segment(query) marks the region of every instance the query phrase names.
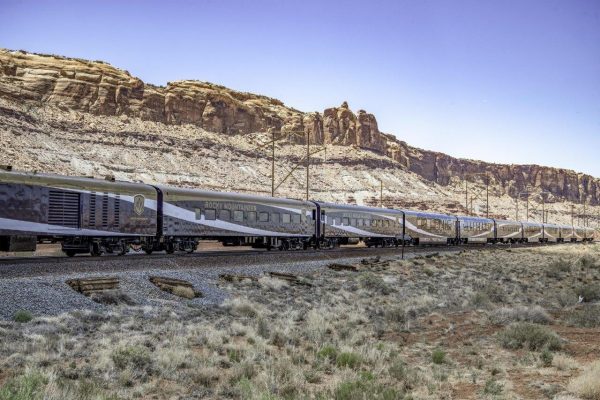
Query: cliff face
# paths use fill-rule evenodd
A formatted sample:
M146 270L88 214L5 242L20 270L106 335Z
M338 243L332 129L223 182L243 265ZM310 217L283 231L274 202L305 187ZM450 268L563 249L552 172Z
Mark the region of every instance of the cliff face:
M414 148L392 136L379 131L375 116L363 110L353 113L345 101L341 106L327 109L322 113L305 113L286 106L279 100L249 93L240 92L206 82L192 81L169 82L166 87L159 87L145 83L124 71L101 62L0 50L0 97L33 105L52 104L64 110L76 110L98 115L118 116L124 115L171 125L192 124L208 131L230 135L237 135L271 130L280 131L295 143L303 143L308 133L311 143L354 146L386 155L406 168L433 182L447 185L452 177L482 181L481 174L487 174L492 182L514 197L528 188L550 191L556 197L574 201L585 200L592 204L598 204L600 199L600 180L575 171L530 165L501 165L454 158L444 154Z

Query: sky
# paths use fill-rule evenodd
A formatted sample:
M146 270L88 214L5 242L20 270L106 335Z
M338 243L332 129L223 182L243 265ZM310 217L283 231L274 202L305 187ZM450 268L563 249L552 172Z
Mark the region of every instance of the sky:
M148 1L56 1L0 0L0 47L106 61L158 86L180 79L196 79L221 84L234 89L268 95L302 111L320 111L347 101L353 111L364 109L376 115L380 130L418 147L443 152L454 156L501 163L538 164L571 169L600 176L600 0L472 0L322 1L248 0Z

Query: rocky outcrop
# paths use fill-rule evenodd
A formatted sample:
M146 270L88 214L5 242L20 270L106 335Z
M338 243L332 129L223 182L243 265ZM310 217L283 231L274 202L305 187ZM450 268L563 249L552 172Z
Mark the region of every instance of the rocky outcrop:
M482 181L481 174L485 174L508 193L515 196L529 187L550 192L557 197L575 201L585 200L597 205L600 198L600 180L591 176L568 170L529 165L500 165L454 158L444 154L414 148L392 136L379 131L375 116L363 110L353 113L345 101L341 106L326 109L322 114L317 112L305 113L286 106L279 100L259 95L231 90L222 86L200 81L183 81L169 82L165 88L145 83L127 72L100 61L91 61L5 50L0 50L0 97L33 105L50 104L65 110L76 110L99 115L124 115L171 125L192 124L209 131L230 135L274 131L295 143L304 143L308 136L312 144L335 144L359 147L387 155L402 166L433 182L446 185L454 178Z

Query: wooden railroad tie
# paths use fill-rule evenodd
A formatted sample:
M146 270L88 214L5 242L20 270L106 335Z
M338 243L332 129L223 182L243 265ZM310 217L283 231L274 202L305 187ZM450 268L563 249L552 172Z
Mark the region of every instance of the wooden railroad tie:
M356 266L352 265L335 263L333 263L328 265L328 268L337 271L351 271L355 272L359 270Z
M69 286L75 290L87 296L89 296L94 293L110 290L114 290L119 288L119 279L112 277L99 277L97 278L73 279L66 281Z
M240 282L244 280L258 281L259 277L256 276L244 275L224 274L219 275L220 280L221 279L230 282Z
M186 298L190 299L203 296L200 292L194 289L193 284L187 281L179 279L155 276L151 276L149 279L151 283L152 283L162 290L177 296Z

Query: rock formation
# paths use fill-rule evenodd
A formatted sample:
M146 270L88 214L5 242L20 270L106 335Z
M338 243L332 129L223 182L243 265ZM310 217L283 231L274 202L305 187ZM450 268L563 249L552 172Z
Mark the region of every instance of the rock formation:
M433 182L447 185L453 177L481 181L481 174L485 174L513 197L528 187L551 192L554 196L572 201L585 201L598 205L600 198L600 180L588 175L569 170L530 165L502 165L455 158L444 154L414 148L390 135L379 131L375 116L363 110L353 113L345 101L341 106L326 109L322 114L317 112L305 113L286 106L280 101L269 97L236 91L211 83L196 81L169 82L165 88L145 83L124 71L100 61L91 61L0 49L0 97L35 106L45 104L53 105L65 110L76 110L99 115L124 115L171 125L192 124L212 132L234 135L273 130L287 136L291 142L302 143L309 137L313 144L334 144L354 146L386 155L406 168Z

